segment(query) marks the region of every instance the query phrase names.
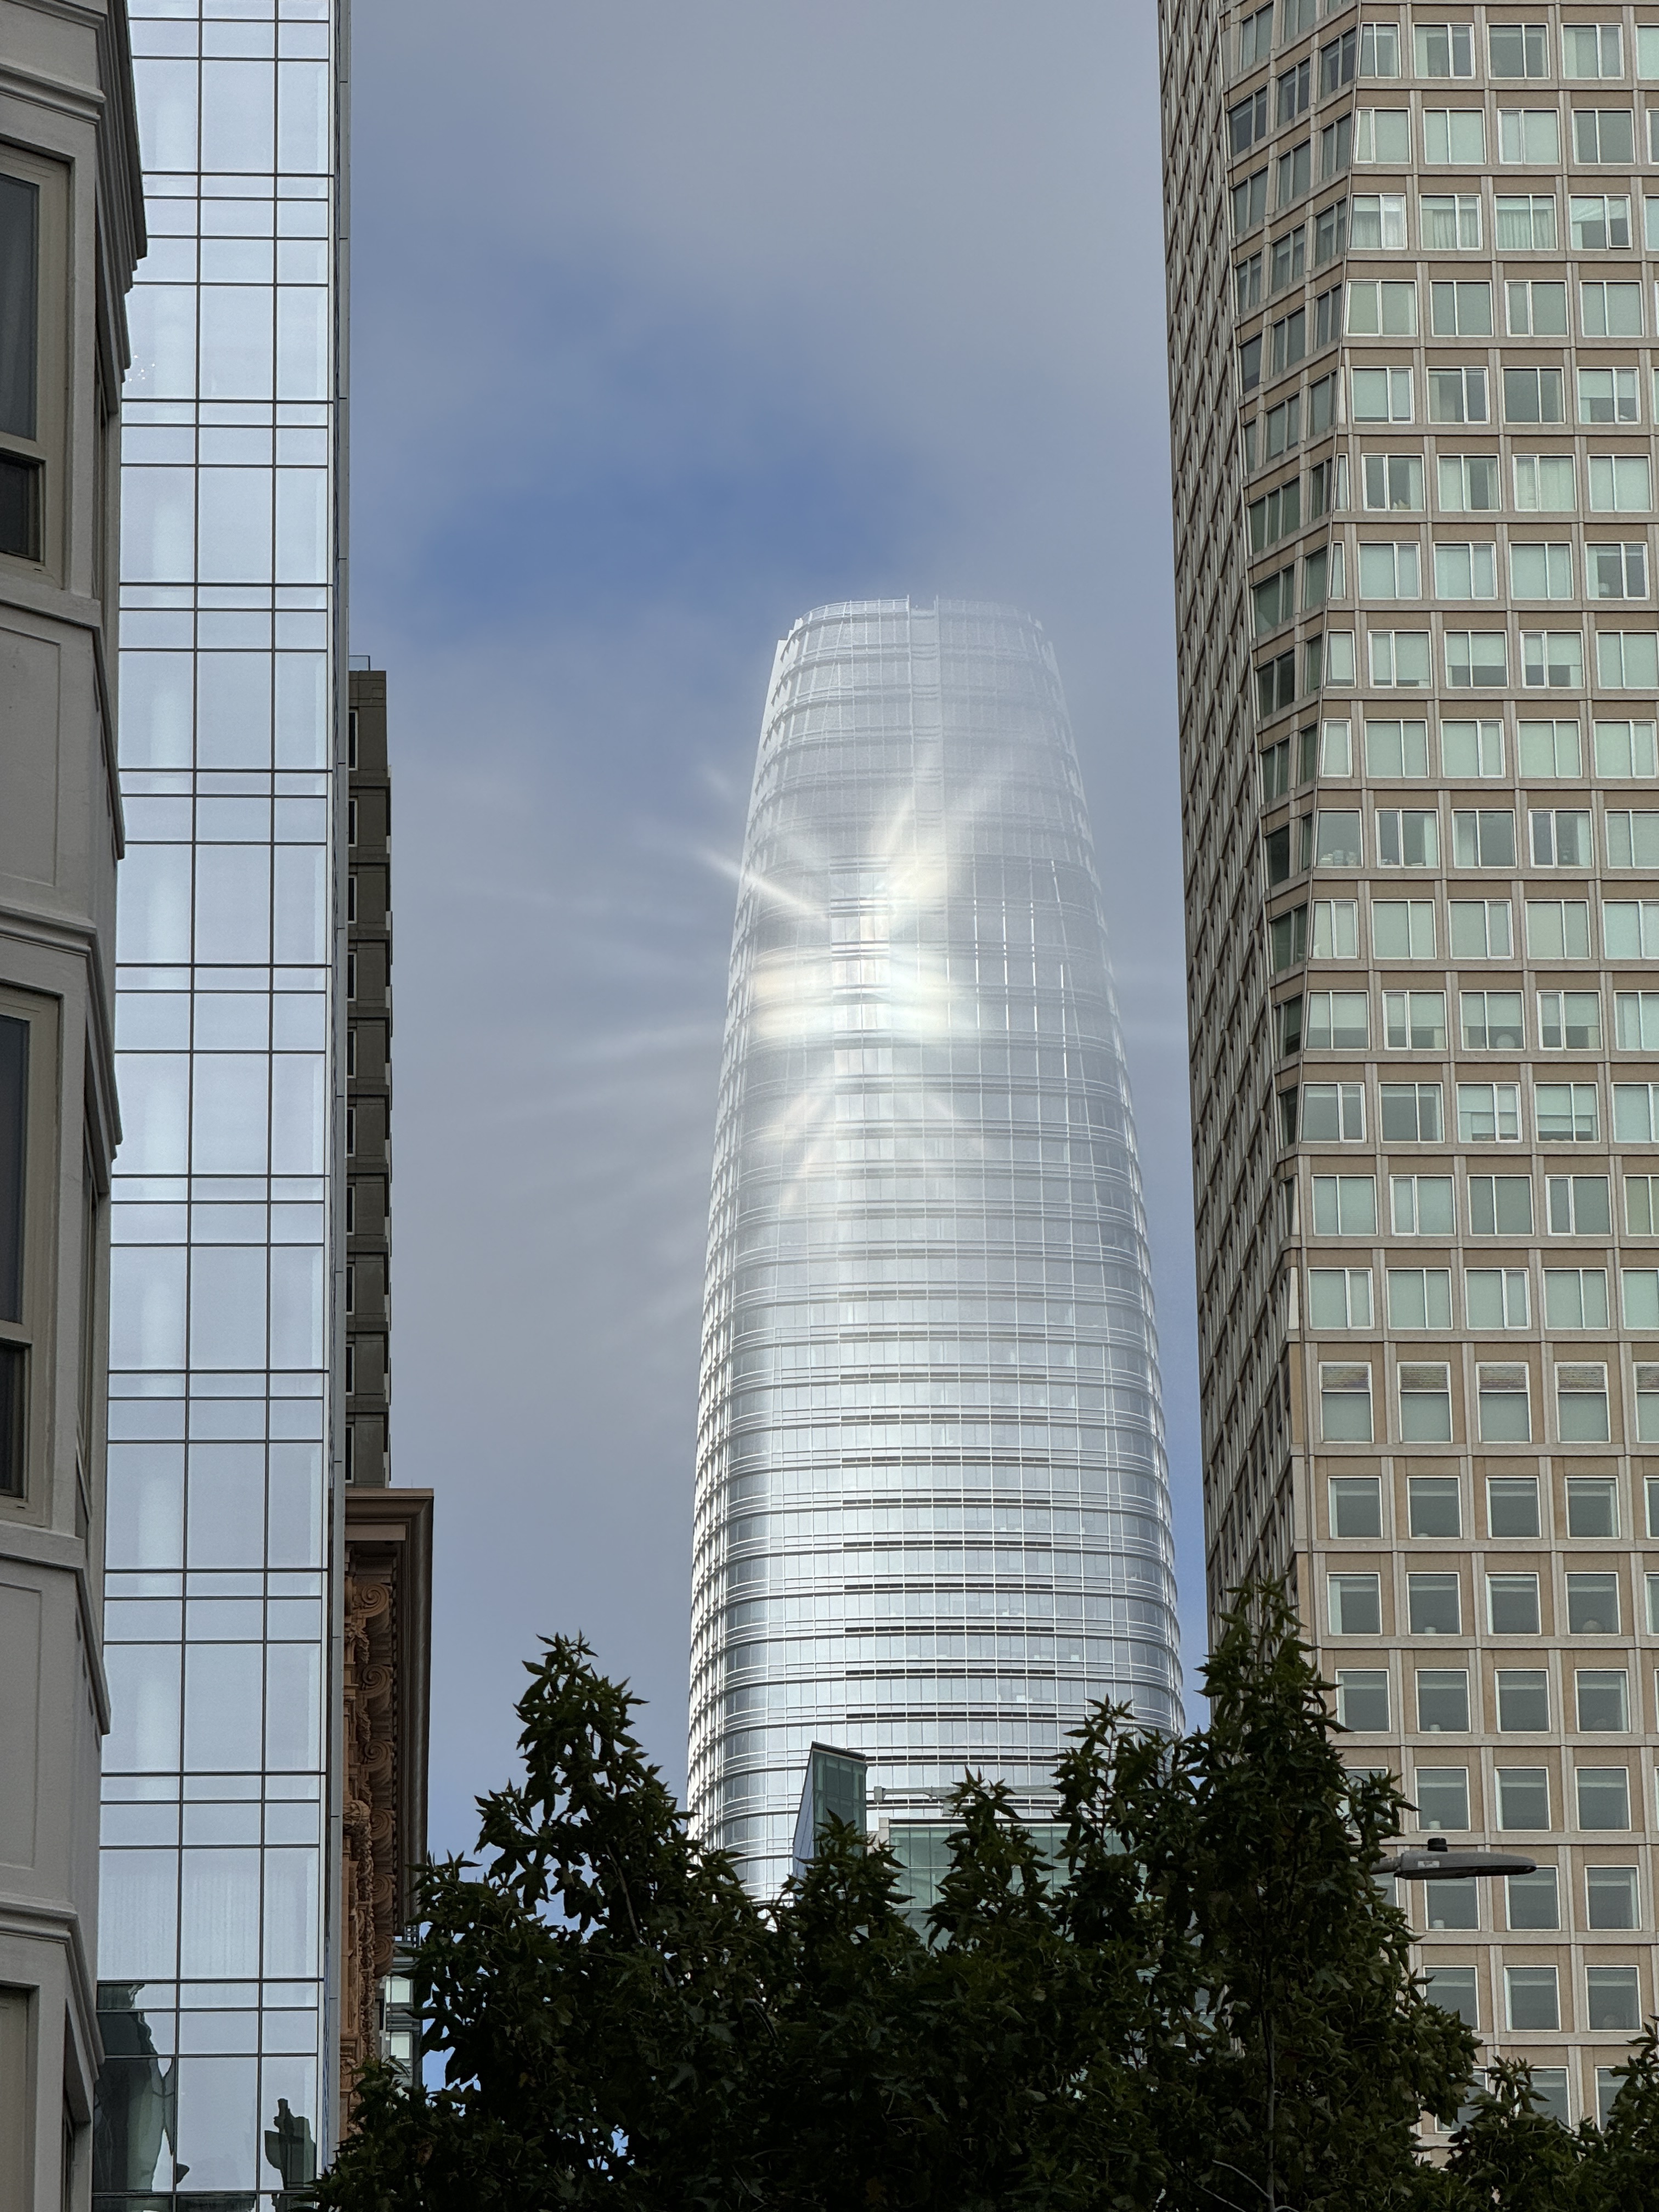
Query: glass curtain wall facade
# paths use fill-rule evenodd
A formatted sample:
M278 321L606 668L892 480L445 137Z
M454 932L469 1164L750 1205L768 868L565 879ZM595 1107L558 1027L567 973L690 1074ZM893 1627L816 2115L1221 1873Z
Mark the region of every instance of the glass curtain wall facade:
M1659 393L1659 23L1627 7L1212 6L1165 0L1161 9L1167 264L1210 1607L1254 1569L1289 1570L1358 1762L1400 1772L1421 1827L1513 1843L1540 1864L1524 1885L1430 1886L1410 1901L1437 1995L1518 2056L1565 2116L1595 2115L1638 2020L1655 2008L1656 1662L1659 1656L1659 780L1653 422Z
M894 600L825 606L801 620L777 650L750 803L735 931L714 1177L702 1356L694 1573L690 1796L694 1820L767 1893L786 1878L809 1746L817 1739L864 1755L882 1819L928 1817L968 1767L1008 1783L1022 1808L1040 1813L1066 1731L1099 1698L1125 1698L1152 1725L1179 1722L1168 1490L1150 1273L1133 1129L1089 823L1054 657L1036 623L999 606Z
M131 11L150 247L134 293L123 486L121 759L128 843L121 872L117 1023L125 1135L114 1186L107 1622L114 1726L105 1751L100 2011L107 2053L96 2143L95 2195L107 2210L199 2201L227 2212L307 2182L327 2148L334 2084L325 1969L330 1917L331 1506L337 1434L332 1344L337 986L341 498L338 473L343 9L331 0L135 0Z

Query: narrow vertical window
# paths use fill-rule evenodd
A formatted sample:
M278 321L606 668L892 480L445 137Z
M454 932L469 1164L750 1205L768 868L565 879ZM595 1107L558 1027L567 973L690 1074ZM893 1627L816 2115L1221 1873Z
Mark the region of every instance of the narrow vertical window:
M0 441L34 444L38 435L39 268L40 185L22 179L0 174ZM0 552L27 560L40 559L40 460L35 454L14 451L9 443L0 442Z
M26 1346L9 1334L21 1331L23 1316L24 1185L28 1038L27 1024L14 1018L0 1016L0 1495L21 1496L24 1489L23 1427Z
M5 2138L0 2141L0 2202L9 2205L27 2203L33 2160L33 2130L27 2118L33 2087L34 2074L30 1992L19 1989L0 1989L0 2109L17 2117L9 2124Z
M98 1379L95 1318L99 1291L99 1196L96 1165L89 1136L83 1142L82 1197L82 1259L79 1310L80 1333L80 1395L79 1399L81 1460L83 1482L87 1480L85 1471L90 1462Z

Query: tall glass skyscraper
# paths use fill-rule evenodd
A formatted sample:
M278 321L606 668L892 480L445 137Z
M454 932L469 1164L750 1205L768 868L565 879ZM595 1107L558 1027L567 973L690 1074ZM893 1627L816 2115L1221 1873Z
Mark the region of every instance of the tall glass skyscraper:
M1149 1260L1131 1110L1090 828L1055 660L1036 623L1000 606L896 600L827 605L804 617L779 647L765 710L736 919L713 1188L702 1370L694 1583L690 1801L695 1821L766 1893L785 1878L809 1744L825 1740L868 1757L872 1801L888 1820L932 1814L969 1766L1008 1784L1024 1810L1040 1818L1064 1735L1097 1698L1125 1698L1152 1725L1180 1719L1170 1514Z
M107 2209L202 2199L225 2212L304 2183L328 2143L334 2087L325 1962L331 1920L331 1501L337 1492L332 1178L337 1079L342 635L339 447L342 0L131 0L150 247L132 298L133 366L125 396L120 724L127 850L121 872L117 1027L125 1133L114 1184L107 1630L114 1729L106 1746L100 2002L108 2062L101 2085L94 2190Z

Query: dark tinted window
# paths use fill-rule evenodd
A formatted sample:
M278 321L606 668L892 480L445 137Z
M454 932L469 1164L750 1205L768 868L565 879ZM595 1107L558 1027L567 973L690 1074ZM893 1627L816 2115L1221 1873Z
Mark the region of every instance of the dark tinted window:
M15 1018L0 1017L0 1322L22 1322L22 1261L23 1187L27 1053L27 1025Z
M27 1027L21 1020L0 1015L0 1322L20 1324L22 1317L23 1203L27 1062ZM26 1351L20 1344L0 1342L0 1494L21 1495L23 1489L23 1411Z
M36 434L36 368L38 331L38 236L39 186L21 179L0 174L0 433L33 441Z

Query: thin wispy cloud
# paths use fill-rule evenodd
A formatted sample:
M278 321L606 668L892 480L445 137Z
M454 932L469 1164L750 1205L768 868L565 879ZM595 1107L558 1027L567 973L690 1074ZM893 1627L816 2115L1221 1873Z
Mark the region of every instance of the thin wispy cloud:
M1155 34L1151 11L1051 0L1014 10L993 0L848 0L830 18L803 0L500 0L465 17L434 0L359 0L354 29L353 643L390 670L395 790L394 1474L439 1490L434 1724L434 1842L465 1840L471 1797L507 1764L517 1663L539 1632L580 1627L652 1698L647 1739L674 1780L683 1775L697 1322L736 864L774 642L809 605L868 594L991 597L1030 607L1055 641L1094 817L1147 1182L1190 1664L1202 1634L1180 859L1172 670Z

